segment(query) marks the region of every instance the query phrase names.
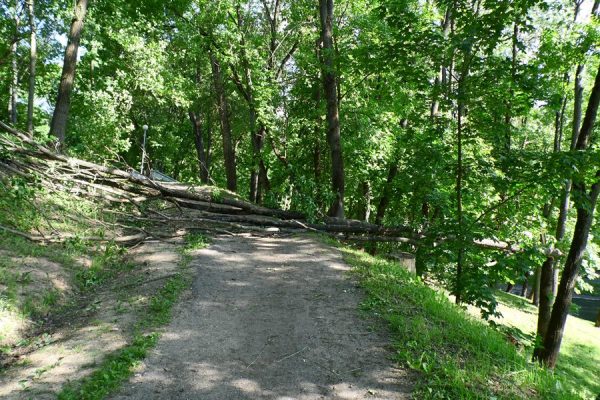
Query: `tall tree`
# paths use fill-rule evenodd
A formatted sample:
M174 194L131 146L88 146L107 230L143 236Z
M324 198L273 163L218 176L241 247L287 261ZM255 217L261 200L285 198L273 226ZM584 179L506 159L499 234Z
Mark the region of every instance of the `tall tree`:
M233 191L237 191L237 179L235 151L233 143L230 119L229 103L225 91L221 66L215 55L211 51L210 56L212 72L213 82L219 113L223 147L224 160L227 183L227 189Z
M34 0L27 0L30 34L30 53L29 76L28 101L27 116L27 130L31 136L33 134L34 126L33 118L35 94L36 71L37 55L37 30L35 18L35 9Z
M556 364L562 340L565 325L572 299L573 292L587 245L597 200L600 193L600 169L595 173L594 182L588 192L586 187L585 176L579 176L573 179L573 191L577 212L577 218L575 228L568 255L565 264L545 336L541 346L535 350L534 357L552 369ZM596 119L600 98L600 66L599 66L582 125L579 134L575 149L579 152L587 150L591 145L590 140Z
M210 149L208 142L205 146L204 139L202 129L202 121L198 118L194 112L190 111L189 116L192 124L194 136L194 141L198 160L199 174L201 182L208 185L209 174L209 170L208 157Z
M11 78L9 102L9 112L10 120L13 125L17 123L18 117L17 107L18 103L18 93L19 89L18 86L19 82L18 57L18 40L14 40L11 46ZM16 0L14 4L14 12L13 17L15 29L15 35L19 36L20 20L20 15L19 6L20 2Z
M88 0L77 0L69 33L67 46L65 51L62 71L57 98L50 128L50 133L58 138L60 147L64 146L70 103L70 99L73 87L79 46L84 23L84 19L87 12Z
M539 270L538 301L539 305L537 327L537 337L540 342L544 341L550 320L553 304L558 288L558 258L549 250L546 259ZM573 92L573 114L571 136L569 151L573 152L577 150L577 144L579 139L583 104L583 85L582 81L584 68L584 64L580 62L576 67ZM556 223L555 238L557 243L563 241L566 231L572 185L571 179L566 179L559 205L559 214ZM562 134L564 115L567 99L566 95L563 95L555 119L555 135L553 152L557 153L561 151ZM573 23L577 22L581 1L577 0L575 4ZM551 215L552 199L543 212L547 218ZM564 79L566 83L570 80L568 72ZM539 357L539 351L534 353L534 358ZM596 14L593 10L592 15Z
M333 39L333 35L334 7L333 0L320 0L321 39L323 48L321 53L322 59L322 75L325 95L327 103L327 113L326 117L327 125L327 138L331 153L332 173L332 187L335 197L328 213L331 217L344 218L344 166L341 142L338 100L338 87L334 59L335 51Z

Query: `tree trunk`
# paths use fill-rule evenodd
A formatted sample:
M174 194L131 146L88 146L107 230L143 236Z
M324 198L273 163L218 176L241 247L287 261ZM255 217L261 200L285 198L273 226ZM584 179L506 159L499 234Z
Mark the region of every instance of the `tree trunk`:
M538 318L537 331L538 340L543 341L547 329L553 302L556 297L558 288L558 275L559 271L558 262L552 256L548 256L542 267L540 279L541 280L539 297L540 303ZM583 65L578 65L575 76L574 93L574 113L572 127L572 134L570 146L570 151L575 151L580 129L582 109L582 99L583 91L581 79L581 75L583 71ZM570 201L570 195L572 184L571 180L566 180L559 207L559 214L556 227L555 237L558 243L563 240L565 233ZM566 97L563 97L560 115L557 113L556 121L554 147L554 152L561 152L561 138L562 124L566 102ZM539 358L541 350L534 350L534 358ZM550 206L544 216L550 219Z
M527 275L523 281L521 292L521 297L526 298L527 298L527 293L529 282L529 280Z
M199 170L199 175L202 183L207 185L208 181L208 168L206 160L206 155L202 131L201 121L197 118L194 112L190 111L189 116L192 123L194 135L194 140L197 154Z
M29 77L28 99L27 118L27 130L31 136L33 134L34 126L33 119L35 92L36 73L37 53L37 39L36 34L37 30L35 18L34 0L27 0L29 18L30 36L30 54Z
M18 48L18 40L15 40L11 46L11 67L12 81L9 90L10 94L9 99L9 114L10 122L14 125L16 125L18 118L17 108L18 100L18 56L17 52ZM15 1L14 15L15 31L17 36L19 34L20 18L17 10L19 5Z
M398 163L396 159L394 159L389 166L386 182L383 189L382 194L378 203L375 220L375 224L382 224L388 207L391 199L392 189L393 182L398 172Z
M205 156L206 168L207 178L207 182L211 181L211 175L210 171L211 165L211 160L212 138L212 119L211 117L212 111L209 109L206 114L206 135Z
M87 10L88 0L77 0L69 34L67 46L65 52L61 77L59 86L58 93L50 129L50 133L58 138L60 148L64 146L68 116L70 105L70 98L74 82L78 50L85 17Z
M600 309L599 311L596 319L595 326L596 327L600 327Z
M532 304L536 306L536 307L539 306L540 302L540 298L541 276L541 267L537 266L534 276L534 284L532 292Z
M344 218L344 166L342 153L337 92L337 79L335 71L334 59L333 28L333 0L320 0L321 39L323 44L322 59L322 71L324 90L327 103L327 138L331 153L332 171L332 187L335 197L328 213L331 217Z
M552 291L552 274L554 261L552 258L548 257L541 267L540 276L540 291L538 315L537 330L538 340L543 340L546 334L551 314L553 302ZM539 347L534 350L534 358L537 358L539 352L541 351L541 347Z
M253 152L254 158L253 169L251 177L256 179L256 181L251 189L251 200L261 205L263 201L263 192L267 190L269 185L266 167L262 158L262 149L264 145L264 141L266 134L266 128L261 122L258 131L254 133L252 138L253 146Z
M213 79L220 119L220 123L223 142L223 149L225 168L227 183L227 189L235 192L237 189L236 163L235 156L235 150L233 146L231 128L229 118L229 106L225 91L221 67L215 56L211 51L210 55Z
M364 180L359 183L358 190L359 194L358 205L356 212L356 219L367 222L369 221L370 214L371 194L371 186L369 180Z
M573 182L574 197L577 207L577 218L573 237L552 311L546 334L543 339L542 348L534 354L534 358L551 368L555 366L559 352L565 325L572 298L573 291L579 272L583 255L587 245L590 229L592 225L595 207L600 190L600 171L597 171L594 183L589 193L586 192L586 186L584 180L578 179ZM599 66L583 123L581 127L575 149L581 151L587 150L595 121L600 101L600 68Z
M554 368L558 357L566 321L572 300L573 291L579 272L582 260L587 244L589 233L593 220L593 211L595 207L600 189L600 183L595 183L589 196L588 205L579 205L577 209L577 220L574 234L570 249L565 265L548 325L547 331L544 337L543 344L538 354L534 354L536 359L550 368ZM584 188L577 184L577 194L585 195Z
M464 253L463 220L462 197L463 172L462 133L462 119L464 108L464 106L461 99L459 99L457 121L457 160L456 183L457 212L458 234L458 247L457 265L455 287L454 291L456 304L460 304L462 299L462 286Z
M435 79L433 87L433 98L430 110L430 116L433 120L438 115L439 105L439 98L442 92L442 88L446 83L447 79L446 75L447 71L444 60L443 60L438 73ZM452 17L452 8L448 7L442 22L442 32L444 41L447 40L450 30L450 21Z

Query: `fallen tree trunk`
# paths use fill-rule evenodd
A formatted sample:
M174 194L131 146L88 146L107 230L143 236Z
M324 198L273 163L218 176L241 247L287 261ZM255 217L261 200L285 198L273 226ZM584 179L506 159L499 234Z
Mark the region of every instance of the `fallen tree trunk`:
M97 164L59 154L36 142L27 135L0 121L0 129L9 134L0 136L0 168L0 175L14 175L39 181L53 191L63 192L82 197L98 197L114 203L132 203L138 210L143 203L158 200L170 202L180 210L184 208L193 210L196 216L178 217L170 215L152 216L154 223L167 223L196 226L200 224L219 223L238 228L243 224L259 227L276 227L282 229L324 232L348 241L391 242L419 245L423 240L438 244L455 239L451 237L430 237L409 227L403 226L388 227L360 221L332 218L326 218L323 223L308 223L302 213L291 211L266 208L244 200L232 192L209 186L195 186L178 183L169 183L154 181L144 176L115 167ZM472 241L474 246L495 251L516 252L521 251L518 245L490 239Z

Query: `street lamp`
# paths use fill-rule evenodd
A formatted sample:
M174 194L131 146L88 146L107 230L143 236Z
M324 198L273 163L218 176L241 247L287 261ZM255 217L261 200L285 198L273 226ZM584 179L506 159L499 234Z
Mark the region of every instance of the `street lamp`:
M147 135L148 125L144 124L142 127L144 132L143 139L142 150L142 154L141 167L140 174L144 175L144 165L146 154L146 141Z

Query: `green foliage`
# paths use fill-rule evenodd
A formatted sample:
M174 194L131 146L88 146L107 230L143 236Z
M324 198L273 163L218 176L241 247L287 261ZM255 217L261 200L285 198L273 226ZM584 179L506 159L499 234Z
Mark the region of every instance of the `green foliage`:
M375 313L388 321L395 343L398 360L421 374L415 396L424 399L487 399L491 398L514 399L527 398L552 399L573 399L580 398L566 390L566 378L557 376L527 361L528 354L521 352L507 341L506 334L493 329L467 315L464 311L452 304L443 293L434 291L393 262L371 257L361 252L343 249L345 260L352 265L368 295L362 306L366 310Z
M196 250L204 248L209 245L209 239L204 235L200 233L188 233L185 237L185 250L189 251L192 250Z
M102 363L100 367L79 386L75 384L71 384L61 390L57 398L60 400L98 400L103 399L114 390L126 379L132 374L132 371L146 355L147 351L155 346L159 336L156 332L148 335L137 335L131 344L109 356Z
M82 269L76 272L76 278L79 285L82 289L89 289L101 284L121 271L127 271L135 266L126 259L124 248L118 246L109 242L98 255L93 258L89 268Z
M22 230L27 231L37 226L40 218L35 206L34 201L38 193L39 189L36 185L19 177L14 177L6 180L0 179L0 224Z
M345 207L348 218L363 219L369 210L371 223L386 193L388 202L382 222L386 225L405 225L428 236L419 247L419 272L453 291L463 287L463 300L482 309L485 317L496 316L496 285L519 281L540 265L549 244L566 253L573 229L574 211L570 211L564 240L553 240L565 179L577 179L589 184L594 181L600 154L596 144L588 151L569 152L573 119L573 81L577 65L585 66L582 78L584 101L588 96L599 60L600 17L589 17L589 5L578 7L579 17L574 19L575 3L565 0L466 1L350 0L335 5L335 72L338 79L339 114L345 170ZM250 174L262 160L268 181L261 177L264 205L302 211L310 221L323 219L335 195L331 188L330 151L326 137L326 102L322 86L322 52L316 2L286 0L270 2L188 0L125 2L93 2L85 22L68 123L67 152L86 159L140 168L144 124L149 126L146 148L149 164L183 182L199 183L199 165L189 111L196 113L210 164L210 185L225 187L221 123L216 104L212 57L221 69L236 157L239 195L249 194ZM77 237L103 235L73 220L102 214L88 202L73 203L40 190L34 182L4 178L0 183L0 224L25 231L66 229ZM35 139L48 144L49 111L56 98L63 47L60 41L68 30L72 8L58 1L37 1L39 55L36 76ZM8 99L12 80L11 38L28 37L28 24L16 25L15 16L26 21L26 9L12 0L0 8L0 82L0 98ZM20 39L16 53L19 102L17 127L24 128L27 78L28 45ZM486 238L518 243L524 251L516 254L483 251L472 242ZM587 281L597 276L598 261L591 250L586 257L577 290L591 290ZM109 268L98 264L80 276L83 286L97 285ZM461 123L461 219L458 215L458 104L464 107ZM456 279L458 254L464 252L465 269L459 285ZM381 244L380 250L416 250L405 245ZM575 206L590 207L586 196L572 195ZM590 242L598 242L600 227L596 221ZM212 199L222 200L226 192L213 188ZM78 215L70 219L55 211L65 209ZM259 150L252 136L259 133L263 142ZM0 119L8 121L7 107L2 107ZM0 146L0 162L10 157ZM51 210L54 219L43 218Z

